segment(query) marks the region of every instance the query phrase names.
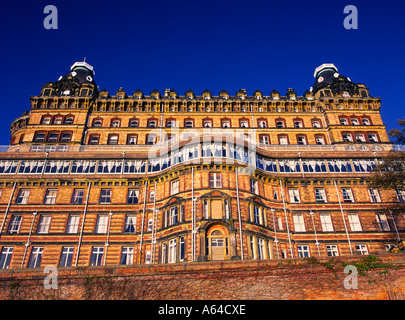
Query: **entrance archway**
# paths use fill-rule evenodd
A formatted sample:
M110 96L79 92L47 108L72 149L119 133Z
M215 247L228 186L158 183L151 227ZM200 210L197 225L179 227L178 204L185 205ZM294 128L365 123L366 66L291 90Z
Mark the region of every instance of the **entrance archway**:
M218 226L211 229L207 232L208 257L209 260L216 260L214 261L223 260L228 260L229 250L228 237L226 231L223 227Z

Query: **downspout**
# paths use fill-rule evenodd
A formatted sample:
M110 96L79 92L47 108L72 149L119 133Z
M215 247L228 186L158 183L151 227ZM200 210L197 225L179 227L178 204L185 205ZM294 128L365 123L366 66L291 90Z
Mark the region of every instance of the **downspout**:
M277 253L277 259L279 259L279 253L278 242L279 242L277 238L277 233L275 219L274 212L276 211L272 208L270 211L272 212L273 220L273 226L275 234L275 241L274 241L276 245Z
M89 196L91 186L91 182L89 182L88 185L88 190L86 200L83 217L80 234L79 239L78 247L76 256L75 265L76 267L78 262L79 257L81 244L83 235L84 225L87 211Z
M241 213L240 206L239 190L238 183L238 168L236 165L235 169L236 179L236 185L237 201L238 213L239 227L240 239L241 255L241 259L244 260L243 246L242 231Z
M147 190L148 182L146 179L145 185L144 200L143 213L142 217L141 234L140 244L139 259L139 264L141 263L142 255L143 248L142 250L143 243L144 225L145 216L146 204ZM156 196L156 189L155 191L155 198Z
M351 244L345 219L343 209L340 198L339 193L337 187L336 181L333 181L335 186L336 192L338 199L338 200L340 207L342 217L348 242L351 254L352 256L353 254L352 248Z
M5 223L11 204L15 191L17 183L18 182L14 182L13 187L12 193L11 193L6 210L4 216L1 226L0 231L0 237L3 230Z
M155 231L155 223L156 205L156 196L157 184L155 179L155 188L154 186L155 192L154 203L153 207L152 218L152 233L151 238L152 236L151 247L151 263L155 262L154 261L154 257L155 241L156 232Z
M105 267L106 263L107 252L109 245L109 241L110 231L111 221L113 213L113 212L110 211L109 214L109 219L107 233L107 237L105 245L104 262L103 264Z
M293 253L292 247L290 234L288 221L286 207L284 192L284 189L282 185L282 181L280 179L279 181L279 185L280 183L282 197L283 203L284 212L285 216L285 220L287 229L289 243L290 251L291 258L294 258Z
M194 235L195 231L194 220L195 210L194 206L195 202L194 195L194 167L192 167L192 225L191 236L192 252L192 256L191 261L195 261L194 242Z
M29 247L31 243L30 244L30 239L32 232L33 227L35 220L35 218L38 212L34 212L30 230L27 241L25 245L25 247L22 261L21 266L22 269L24 266L25 259L28 248Z

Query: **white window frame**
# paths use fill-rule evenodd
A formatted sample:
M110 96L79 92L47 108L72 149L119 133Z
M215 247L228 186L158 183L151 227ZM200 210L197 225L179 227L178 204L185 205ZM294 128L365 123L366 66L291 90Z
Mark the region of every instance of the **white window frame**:
M123 265L132 265L134 260L133 261L134 255L134 247L127 246L123 246L121 251L120 264ZM123 261L124 257L125 254L125 261ZM126 263L123 263L124 262Z
M357 232L361 232L362 230L362 228L360 220L358 213L349 213L348 215L349 223L351 230L352 231Z
M168 252L168 263L174 263L176 262L177 254L177 239L172 239L169 241Z
M297 249L299 258L311 257L310 256L309 246L307 245L297 245Z
M49 231L51 219L51 215L41 215L39 218L39 220L37 228L37 233L42 234L47 234Z
M8 229L8 233L10 234L14 234L19 233L19 231L21 224L23 216L18 214L16 215L12 215L10 221L10 223Z
M102 246L93 246L91 252L90 262L90 266L101 266L103 262L104 251L104 247Z
M97 219L95 227L95 233L98 234L105 234L107 233L108 221L109 216L105 214L103 214L97 216Z
M294 228L295 232L306 232L305 223L304 219L303 214L292 214L293 218Z
M172 180L171 183L171 195L173 195L179 193L179 179L175 179L177 180Z
M354 200L353 193L351 188L341 188L343 201L346 202L354 202Z
M338 256L339 256L338 246L336 245L326 245L327 256L331 257Z
M316 188L314 189L315 193L316 202L321 203L327 203L327 201L326 192L324 188Z
M377 213L376 215L376 219L378 224L381 231L390 231L390 228L386 214L382 213Z
M67 222L66 231L67 234L74 234L78 232L78 230L80 219L80 215L69 215Z
M320 213L320 219L322 227L322 231L325 232L332 232L334 231L333 224L331 219L331 215L328 213Z
M20 189L16 200L16 204L27 204L30 193L30 189Z
M368 249L366 244L356 244L355 247L357 252L361 255L367 255L369 254Z
M381 199L378 189L374 188L369 188L368 190L370 197L370 201L373 202L381 202Z
M55 204L56 200L57 193L57 189L48 189L47 188L46 193L44 200L44 204Z
M0 261L2 262L0 266L0 269L8 269L10 264L11 259L13 254L14 247L11 247L3 246L0 252Z
M299 203L301 202L299 190L298 188L289 188L288 191L289 195L290 203Z
M212 188L222 188L222 178L221 173L214 172L210 172L209 175L209 187Z

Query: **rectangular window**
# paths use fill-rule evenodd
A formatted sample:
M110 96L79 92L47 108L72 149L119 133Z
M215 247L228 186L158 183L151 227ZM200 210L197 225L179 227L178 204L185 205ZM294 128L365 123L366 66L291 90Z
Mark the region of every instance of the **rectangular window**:
M367 134L369 142L371 142L375 143L379 142L378 139L377 134L373 133L369 133Z
M401 189L396 189L396 194L399 202L405 202L405 190Z
M10 265L11 258L13 253L13 247L3 247L0 253L0 269L8 269Z
M118 140L119 136L117 135L109 135L107 144L112 145L116 145L118 144Z
M148 134L147 137L146 144L148 145L152 145L156 144L156 139L157 139L156 135L152 134Z
M101 266L103 257L104 247L92 247L92 249L90 261L90 266Z
M171 239L169 242L168 262L169 263L174 263L176 262L177 250L177 243L176 239Z
M337 245L326 245L326 247L327 255L331 257L338 256L339 254L338 255L338 250Z
M333 226L330 214L328 213L320 213L320 218L322 227L322 231L325 232L332 232L333 230Z
M290 202L293 203L300 203L301 201L300 202L300 197L299 190L296 188L291 188L288 190L289 194Z
M376 219L378 224L381 231L390 231L389 223L388 222L387 218L385 214L376 214Z
M137 204L138 202L139 194L139 190L137 189L128 189L127 204Z
M39 219L37 230L37 233L48 233L50 225L51 217L50 215L41 215Z
M342 188L343 201L346 202L354 202L353 194L351 188Z
M16 204L27 204L29 195L30 194L30 190L28 189L20 189L16 200Z
M101 234L105 234L107 231L108 219L108 215L98 215L97 218L95 230L95 233Z
M122 265L132 265L133 263L134 252L134 248L132 247L122 247L120 263Z
M297 144L300 145L305 145L307 144L306 137L304 136L297 136Z
M256 206L253 206L253 213L254 223L259 224L260 224L261 221L260 216L260 208Z
M34 142L44 142L45 140L45 138L46 134L41 132L39 133L35 133L34 140Z
M66 233L70 234L74 234L78 232L78 228L80 219L80 216L78 215L69 215L66 228Z
M309 246L307 245L297 245L298 254L299 258L301 258L310 257Z
M293 214L293 218L294 228L295 232L304 232L306 231L305 226L304 219L302 214Z
M356 250L359 255L366 255L370 254L368 252L367 246L363 244L358 244L356 245L355 246Z
M178 207L176 206L170 209L170 225L176 224L178 221Z
M287 136L279 136L279 144L282 145L288 145L288 140Z
M350 227L352 232L353 231L362 231L362 229L358 214L356 213L349 213L348 216Z
M21 223L22 219L22 215L13 215L11 218L8 230L8 233L18 233Z
M258 245L257 243L258 249L258 259L265 259L265 254L264 256L265 248L265 243L264 239L260 238L257 239Z
M111 202L111 198L112 190L110 189L101 189L100 196L99 204L110 204Z
M44 247L32 247L32 249L30 257L28 263L28 268L39 268L41 264L42 256Z
M69 133L64 132L64 133L61 134L60 142L69 142L71 139L71 135L73 134Z
M316 202L321 203L325 203L327 202L326 193L324 188L315 188L315 192Z
M351 134L349 133L342 133L343 141L346 142L353 142L353 139Z
M212 188L222 188L221 173L209 173L209 187Z
M126 215L125 220L124 233L135 233L136 231L136 215Z
M60 256L59 267L68 267L72 266L72 262L73 256L74 247L62 247L62 251Z
M381 202L381 200L378 190L374 188L369 188L368 191L370 196L371 202Z
M179 193L179 181L178 179L176 180L171 181L171 195L173 195Z
M57 192L57 189L48 189L46 192L46 194L44 200L44 204L55 204Z
M72 204L81 204L83 203L84 189L74 189L73 192L71 203Z
M253 179L250 179L250 189L251 193L253 193L257 195L259 194L258 181Z

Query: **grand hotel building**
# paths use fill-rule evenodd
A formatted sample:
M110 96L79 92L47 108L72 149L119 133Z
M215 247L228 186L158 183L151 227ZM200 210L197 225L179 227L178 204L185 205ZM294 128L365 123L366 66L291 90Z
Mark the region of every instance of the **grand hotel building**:
M39 94L30 98L31 108L11 123L11 144L0 151L0 221L0 268L31 268L52 265L63 267L151 263L155 264L194 261L320 257L377 253L391 247L405 234L405 220L403 215L392 215L388 208L405 200L405 191L378 190L369 187L370 171L392 148L380 115L381 100L370 95L368 88L340 74L334 64L323 64L315 70L313 87L301 96L289 88L284 96L275 90L268 93L257 90L249 96L244 88L232 95L223 89L217 96L206 90L199 95L190 90L181 95L169 88L162 93L154 89L148 96L139 89L129 94L121 88L115 94L97 90L93 67L85 62L75 62L67 74L55 82L46 83Z

